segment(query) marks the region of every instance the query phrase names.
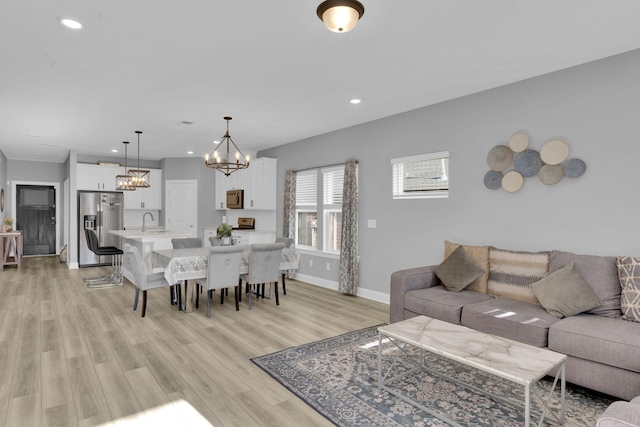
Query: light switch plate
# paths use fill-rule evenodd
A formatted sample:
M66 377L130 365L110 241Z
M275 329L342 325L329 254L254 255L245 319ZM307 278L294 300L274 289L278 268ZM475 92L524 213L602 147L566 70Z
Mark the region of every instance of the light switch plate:
M369 219L367 222L368 229L369 228L376 228L376 220L374 219Z

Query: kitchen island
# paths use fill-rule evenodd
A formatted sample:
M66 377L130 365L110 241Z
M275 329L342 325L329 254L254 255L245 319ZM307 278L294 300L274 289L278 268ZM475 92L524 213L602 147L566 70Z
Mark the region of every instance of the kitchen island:
M191 237L190 233L172 230L153 228L143 232L139 229L127 230L112 230L110 233L121 238L123 244L129 244L137 248L141 255L149 273L154 272L162 272L163 268L158 267L154 268L151 262L151 253L155 250L170 249L174 248L171 242L172 238L184 238ZM123 273L126 278L134 283L133 274L123 266Z

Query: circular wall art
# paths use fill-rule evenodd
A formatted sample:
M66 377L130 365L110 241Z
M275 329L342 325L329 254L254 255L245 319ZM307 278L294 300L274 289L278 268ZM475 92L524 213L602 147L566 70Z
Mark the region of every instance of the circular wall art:
M531 149L527 149L522 152L517 154L515 157L514 169L518 172L524 177L528 177L535 176L541 168L543 163L541 159L540 153L535 150Z
M487 172L484 177L484 183L487 188L492 189L497 189L501 187L502 183L502 179L503 177L501 172L493 171L494 170Z
M487 159L488 164L491 169L495 171L501 172L507 169L511 164L513 160L513 153L510 148L504 145L499 145L492 148L489 153Z
M523 176L519 173L515 171L511 171L504 175L501 183L502 187L508 192L516 192L522 187L524 180Z
M569 147L564 141L555 139L557 140L551 140L544 144L540 152L541 158L543 162L549 165L556 165L561 163L567 159L569 152Z
M562 167L564 171L564 175L570 178L576 178L582 176L586 170L586 164L582 160L578 159L569 159L562 163Z
M516 153L519 153L523 151L527 148L529 144L529 140L528 136L522 133L516 133L510 138L509 142L509 146L512 151Z
M552 185L558 183L562 179L563 175L563 170L561 166L557 165L553 165L545 164L541 168L538 174L539 178L541 182L548 185Z

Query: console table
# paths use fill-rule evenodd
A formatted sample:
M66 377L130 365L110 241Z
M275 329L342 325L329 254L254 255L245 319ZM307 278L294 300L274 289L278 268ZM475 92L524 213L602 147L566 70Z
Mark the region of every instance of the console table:
M23 251L23 237L21 231L13 231L11 232L0 232L0 270L4 268L5 265L15 265L19 268L21 266Z

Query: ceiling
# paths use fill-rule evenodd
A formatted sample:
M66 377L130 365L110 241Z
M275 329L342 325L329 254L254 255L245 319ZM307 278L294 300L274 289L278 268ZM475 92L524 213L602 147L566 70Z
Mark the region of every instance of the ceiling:
M329 32L315 14L320 0L186 0L178 1L156 0L115 1L97 0L21 0L4 3L0 15L0 148L8 158L64 163L71 148L79 153L110 157L122 155L123 140L136 141L135 130L142 130L141 144L142 158L153 160L171 157L203 156L226 131L223 115L233 116L229 134L245 153L280 145L640 48L640 3L636 0L362 0L366 13L353 31L342 35ZM86 26L80 32L61 27L58 17L74 17ZM354 97L363 100L358 106L348 103Z

